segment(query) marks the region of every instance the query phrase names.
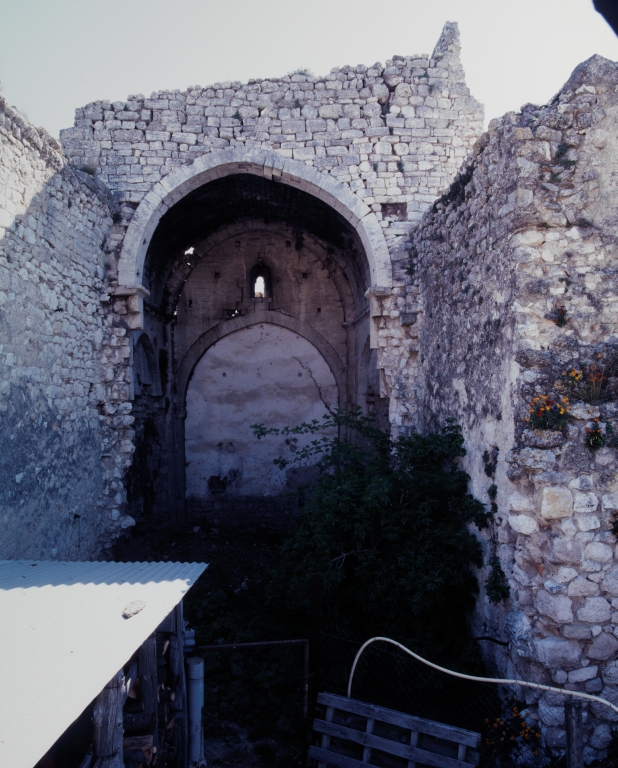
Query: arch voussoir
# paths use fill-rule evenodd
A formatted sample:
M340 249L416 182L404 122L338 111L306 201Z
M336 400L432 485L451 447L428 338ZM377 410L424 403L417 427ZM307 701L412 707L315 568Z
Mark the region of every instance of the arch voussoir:
M274 151L235 147L230 149L203 155L191 165L178 168L159 181L141 201L127 230L120 257L118 275L119 286L115 293L130 294L140 290L144 296L143 275L146 255L150 241L163 215L174 205L195 189L216 179L239 173L258 175L296 187L321 200L333 208L354 227L365 250L372 285L392 287L392 270L387 244L376 216L365 203L353 194L346 185L302 162L284 157Z

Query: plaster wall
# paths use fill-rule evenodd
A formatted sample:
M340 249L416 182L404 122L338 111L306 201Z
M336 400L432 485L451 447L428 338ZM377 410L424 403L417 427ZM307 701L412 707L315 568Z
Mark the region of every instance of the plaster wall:
M242 223L220 231L206 242L197 242L195 257L197 264L184 284L178 301L175 335L175 358L180 362L192 346L206 330L226 319L260 310L277 311L293 317L314 329L334 348L342 363L347 361L347 336L345 321L354 318L356 309L351 288L330 248L314 238L304 237L299 244L293 226L269 225L258 221ZM266 267L272 276L272 295L266 298L251 298L251 269L259 265ZM361 306L367 303L361 296Z
M263 323L229 334L209 349L196 366L187 393L186 448L187 474L187 498L206 499L213 493L225 492L229 496L273 496L290 489L285 473L274 466L274 459L280 456L289 458L316 436L268 436L260 440L252 435L251 425L260 423L277 429L319 419L338 406L338 394L336 381L325 360L307 340L285 328Z

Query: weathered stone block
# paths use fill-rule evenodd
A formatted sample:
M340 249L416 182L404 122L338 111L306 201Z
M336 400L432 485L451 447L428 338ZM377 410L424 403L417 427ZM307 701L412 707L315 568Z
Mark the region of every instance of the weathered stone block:
M592 542L587 544L584 550L584 557L594 562L607 563L611 562L613 558L613 551L611 547L600 542Z
M589 515L578 515L575 522L580 531L585 532L598 529L602 526L597 516L591 514Z
M601 670L601 676L604 683L611 685L618 685L618 661L612 661L603 666Z
M582 548L579 542L570 539L558 538L553 540L552 547L553 553L558 561L566 563L573 563L580 564L582 557Z
M571 404L569 411L569 415L573 418L580 420L591 420L600 416L600 412L598 407L582 402L576 402Z
M547 449L558 447L565 442L565 435L559 431L536 429L538 430L525 430L522 436L522 440L525 445L536 448Z
M569 583L567 594L571 597L594 596L599 595L599 588L597 584L583 577L578 577Z
M343 113L341 105L337 104L324 104L319 107L319 114L321 118L328 119L336 119L342 116Z
M566 638L576 640L590 640L592 637L592 633L590 627L583 625L572 624L570 625L566 625L562 627L562 633Z
M542 698L538 705L538 709L539 717L542 723L547 726L557 726L564 725L565 721L565 712L563 706L549 706Z
M573 497L571 492L568 488L560 487L548 487L543 489L541 497L540 513L543 518L548 519L558 519L566 517L571 517L573 513Z
M596 677L598 673L598 667L594 665L589 665L589 666L568 672L568 679L570 683L581 683L592 679Z
M589 658L594 660L605 661L615 656L618 652L618 639L611 634L602 631L593 641L587 652Z
M509 525L518 533L525 535L529 535L539 530L538 523L532 517L522 514L520 515L509 515Z
M552 637L550 638L534 639L534 648L538 659L546 668L550 669L560 667L574 667L578 664L581 657L581 648L579 644L573 640L569 640Z
M553 469L556 464L556 456L552 451L532 448L525 448L518 452L513 451L511 459L514 464L529 470L537 470L548 471Z
M573 620L572 605L571 599L567 596L563 594L552 595L544 590L540 590L535 597L534 602L535 607L541 614L549 617L558 623L571 623Z
M597 510L598 504L598 497L593 493L583 493L579 492L575 494L573 508L575 512L586 513L591 513Z
M517 493L511 494L508 499L508 505L509 509L515 512L531 512L535 511L535 507L533 499L531 497L522 495Z
M614 567L606 573L603 579L602 585L603 589L611 595L618 596L618 567Z
M602 724L595 727L589 741L590 746L597 749L606 749L612 741L612 732L610 726L606 724Z
M596 624L604 623L610 620L611 610L609 602L603 598L599 597L591 597L585 599L583 603L577 611L577 620Z
M568 583L577 577L578 573L574 568L568 567L560 567L554 578L555 581L560 584L564 584Z
M618 492L602 495L602 508L605 510L618 510Z

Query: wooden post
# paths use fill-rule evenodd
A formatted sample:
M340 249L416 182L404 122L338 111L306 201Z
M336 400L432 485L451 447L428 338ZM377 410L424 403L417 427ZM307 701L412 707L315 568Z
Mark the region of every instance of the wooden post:
M584 768L583 751L582 705L581 701L570 699L565 704L566 737L567 747L566 753L567 761L567 768Z
M128 694L128 687L135 678L135 672L133 667L128 679L126 679L122 668L104 688L95 701L93 711L94 733L94 752L96 757L93 768L124 768L123 757L123 707Z
M174 701L170 701L170 714L174 719L174 750L183 761L181 765L187 765L188 747L188 731L186 683L184 665L184 644L183 640L184 626L181 602L175 609L175 630L171 638L168 652L170 656L170 667L173 679L172 683L175 694Z
M312 625L310 651L310 668L312 683L312 689L310 719L312 719L315 713L317 699L317 695L319 691L319 677L321 666L321 613L322 591L322 577L320 573L314 573L311 580L312 588Z
M153 745L155 752L158 748L158 702L157 691L158 687L157 670L157 654L156 631L143 643L138 652L138 668L140 697L146 714L154 716L155 724L153 732Z

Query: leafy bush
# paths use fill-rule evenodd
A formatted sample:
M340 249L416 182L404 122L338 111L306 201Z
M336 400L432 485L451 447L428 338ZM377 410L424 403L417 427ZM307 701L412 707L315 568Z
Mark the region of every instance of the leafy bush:
M395 440L358 412L338 412L318 422L278 431L254 424L254 433L264 439L270 434L308 435L312 442L297 451L294 463L317 465L319 478L299 491L299 520L282 544L271 541L270 573L264 559L252 558L254 543L235 534L232 558L221 550L207 574L191 591L185 601L187 616L197 631L198 644L218 644L309 637L311 626L311 576L318 571L323 577L322 629L345 639L323 650L319 687L335 691L345 684L357 645L372 635L389 635L433 660L466 672L484 672L477 644L470 638L466 616L473 606L478 587L470 565L482 565L481 546L466 524L486 528L491 514L467 492L468 476L457 463L465 453L460 428L450 422L438 435L412 435ZM217 735L219 724L231 718L246 727L253 738L270 734L299 745L302 732L301 705L301 647L207 653L207 689L206 720L210 735ZM440 720L440 706L456 689L452 678L429 679L425 673L414 687L415 702L433 702ZM386 687L393 695L389 705L404 709L410 702L395 695L395 679L381 667L369 670L366 682L372 696ZM292 463L280 458L276 462L283 470ZM402 670L395 664L393 677Z
M458 459L465 455L460 427L450 422L439 433L426 436L415 434L394 440L358 410L348 413L341 411L317 421L280 431L253 424L254 432L260 439L270 434L318 435L336 428L338 437L316 437L290 461L280 458L275 462L283 469L292 464L316 464L320 472L319 480L302 491L303 506L296 530L283 546L281 566L273 587L273 600L290 608L309 607L311 574L318 572L323 575L327 623L364 639L374 634L388 634L435 658L460 662L467 635L465 616L472 607L478 587L469 565L482 566L481 546L465 523L474 522L478 528L487 527L491 514L467 492L469 477L458 465Z
M510 595L510 588L498 557L494 555L490 558L489 563L491 570L486 585L486 593L491 603L497 603L502 600L507 599Z

